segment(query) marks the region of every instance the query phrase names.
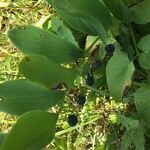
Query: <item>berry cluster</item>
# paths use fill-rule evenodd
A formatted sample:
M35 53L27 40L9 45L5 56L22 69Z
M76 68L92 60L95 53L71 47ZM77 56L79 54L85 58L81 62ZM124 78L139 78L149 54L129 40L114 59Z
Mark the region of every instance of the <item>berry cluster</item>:
M95 82L95 79L93 74L94 72L95 71L101 67L102 63L102 61L96 58L97 59L94 59L90 65L90 67L85 79L85 81L86 85L91 86L93 86ZM73 92L72 94L74 95L73 98L75 103L79 106L83 106L85 104L86 100L86 98L84 94L80 92L81 93L77 92ZM67 119L68 125L72 127L76 125L78 121L77 115L73 114L69 114ZM107 56L111 57L112 56L114 51L115 51L115 46L113 44L110 44L106 45L105 49ZM105 96L107 97L105 98L109 100L109 97Z
M83 93L78 91L74 91L72 94L73 98L73 103L74 101L75 106L77 106L77 108L82 108L82 107L85 103L86 101L86 97L84 93L83 95ZM77 115L75 114L72 114L68 115L67 121L69 126L71 126L71 127L76 125L78 121ZM80 105L81 107L79 107Z

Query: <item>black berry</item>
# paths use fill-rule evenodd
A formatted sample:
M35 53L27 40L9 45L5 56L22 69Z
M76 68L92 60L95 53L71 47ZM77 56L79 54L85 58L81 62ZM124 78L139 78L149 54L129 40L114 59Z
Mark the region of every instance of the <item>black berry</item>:
M106 44L105 50L107 53L108 54L113 54L113 53L115 50L115 46L112 44L108 44L107 46Z
M75 102L79 105L83 106L84 105L86 101L86 97L82 94L80 94L75 98Z
M78 121L77 116L75 114L72 114L68 115L67 121L70 127L71 126L72 127L76 125Z
M101 65L101 61L99 60L94 60L95 61L91 64L91 68L92 72L93 70L97 70Z
M93 75L91 75L88 73L86 78L85 81L88 86L92 86L94 84L95 80Z

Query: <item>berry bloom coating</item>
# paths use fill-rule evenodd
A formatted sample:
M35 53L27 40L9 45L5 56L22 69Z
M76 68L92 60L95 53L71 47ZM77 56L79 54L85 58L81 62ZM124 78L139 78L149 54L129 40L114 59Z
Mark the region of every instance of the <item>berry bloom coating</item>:
M93 76L94 75L91 75L88 73L86 78L85 81L88 86L92 86L94 84L95 80Z
M83 106L84 105L86 101L86 97L82 94L78 95L75 99L75 102L79 105Z
M75 114L71 114L69 115L68 116L67 121L70 127L72 127L76 125L78 121L77 116Z
M107 46L106 44L105 50L108 54L112 54L115 50L115 46L112 44L108 44Z

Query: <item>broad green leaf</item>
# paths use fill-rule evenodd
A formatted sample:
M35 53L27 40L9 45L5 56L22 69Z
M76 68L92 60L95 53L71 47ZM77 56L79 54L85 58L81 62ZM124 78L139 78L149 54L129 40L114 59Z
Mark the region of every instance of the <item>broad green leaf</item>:
M137 129L140 125L140 121L136 119L131 117L127 117L123 115L117 115L117 120L118 126L120 124L128 130L133 129Z
M57 0L53 0L52 2L53 6L61 17L62 17L65 22L66 22L72 27L81 32L93 35L100 35L103 40L106 39L107 34L106 33L104 28L109 25L110 25L111 19L110 15L105 7L100 1L96 0L92 1L92 2L88 0L88 1L83 0L81 1L77 0L73 1L67 0L60 0L62 1ZM102 23L102 22L104 23L105 21L105 27L104 26ZM105 15L102 15L102 11L103 13ZM99 21L100 19L101 21L101 22Z
M99 20L106 30L110 29L112 25L112 23L111 16L109 12L103 3L98 0L91 0L93 1L89 0L67 0L76 11L87 14L94 17Z
M125 131L123 136L121 140L121 150L129 150L129 147L132 145L130 144L134 144L136 148L136 150L144 150L145 143L145 139L144 134L145 131L140 122L140 121L134 118L123 116L125 115L117 115L118 124L119 124L123 125L121 126L126 128L126 131Z
M72 87L73 85L73 83L78 74L77 70L72 69L68 69L59 65L54 63L47 58L47 57L39 55L35 55L35 54L33 55L29 55L27 56L20 62L19 67L20 72L28 79L39 83L45 86L49 89L54 88L60 84L62 84L62 83L68 86L68 87Z
M128 22L133 20L133 12L124 4L122 0L103 0L103 1L108 8L110 10L114 17L120 20L123 20L128 21Z
M82 32L85 33L93 35L100 35L100 36L102 40L106 40L107 36L106 32L104 28L100 23L98 20L91 16L85 14L73 13L66 13L61 15L64 20L71 26L77 30Z
M135 11L135 15L134 22L140 24L145 24L149 22L150 22L150 0L144 0L144 1L140 3L137 5L136 4L134 8L133 6L133 10Z
M87 40L86 42L88 34L86 33L84 33L75 29L70 26L71 25L66 24L69 29L72 33L76 41L81 49L85 49L86 44Z
M139 61L142 67L144 67L146 69L150 69L150 62L149 64L150 56L150 34L149 34L145 36L141 38L141 39L138 44L138 48L142 50L143 52L144 53L140 54L139 59Z
M138 44L138 48L142 50L142 51L146 53L150 53L150 34L147 34L149 35L144 35L146 36L142 37Z
M139 89L138 89L136 93L134 98L135 100L135 104L138 112L142 120L149 122L150 122L150 88L143 87Z
M27 80L15 80L13 81L9 81L4 83L0 85L0 96L2 99L0 102L0 110L11 114L20 115L25 112L35 110L46 110L50 107L60 103L64 97L64 93L59 91L50 91L38 84Z
M119 50L117 51L116 49L116 51L112 57L109 61L106 68L106 73L108 86L112 96L113 96L116 101L121 101L124 90L126 86L130 86L131 82L131 79L135 69L134 66L133 62L130 62L128 58L127 54Z
M132 143L130 135L130 133L126 131L121 140L121 150L129 150L129 147Z
M138 0L121 0L129 7L131 7L133 4L134 6L137 1Z
M14 43L14 45L18 48L25 54L37 54L46 56L53 61L57 63L67 63L75 60L81 57L82 57L83 51L82 51L74 45L64 40L49 32L33 26L28 25L28 26L21 27L13 29L8 32L8 36L10 40Z
M35 111L31 111L24 114L19 118L17 122L13 127L5 139L1 148L1 150L39 150L44 147L54 138L55 134L55 127L58 116L57 114L52 114L47 112L36 110Z
M129 150L129 146L133 143L135 145L136 149L137 150L145 150L145 142L144 131L142 127L140 129L140 127L136 129L131 130L133 129L125 131L125 133L121 141L121 150Z
M150 52L148 53L142 53L139 57L139 59L140 65L146 69L150 69L150 61L149 63L150 57Z
M57 35L58 36L63 39L77 46L78 46L78 44L75 39L71 31L64 25L63 21L53 16L51 19L51 27L52 29Z
M0 133L0 146L1 146L3 142L6 137L7 134L3 133Z

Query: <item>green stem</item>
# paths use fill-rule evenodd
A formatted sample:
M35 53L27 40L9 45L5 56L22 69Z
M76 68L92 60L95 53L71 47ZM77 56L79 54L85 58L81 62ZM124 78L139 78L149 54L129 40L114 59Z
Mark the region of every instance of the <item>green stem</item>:
M140 73L141 75L145 76L146 79L147 77L147 75L143 72L141 71L143 70L137 69Z
M137 56L139 56L139 54L136 41L132 27L131 23L129 23L130 30L132 38L133 39L134 47L136 51Z
M134 82L133 81L133 85L141 87L143 86L144 87L148 87L149 89L150 85L144 83Z
M98 118L91 119L90 121L83 123L79 125L77 125L73 127L68 128L64 130L60 131L56 133L56 137L61 135L72 131L77 129L86 125L91 124L99 119L101 117L96 117Z
M90 86L85 86L86 88L101 95L105 95L110 96L110 93L105 91L96 89Z

